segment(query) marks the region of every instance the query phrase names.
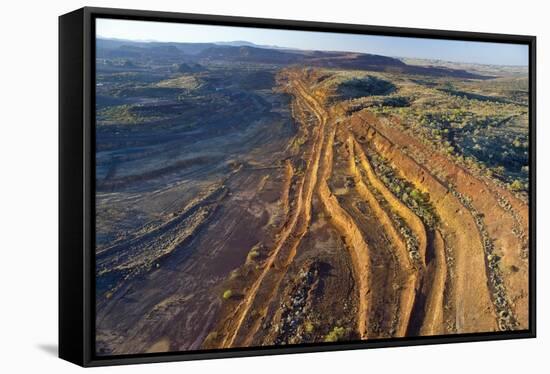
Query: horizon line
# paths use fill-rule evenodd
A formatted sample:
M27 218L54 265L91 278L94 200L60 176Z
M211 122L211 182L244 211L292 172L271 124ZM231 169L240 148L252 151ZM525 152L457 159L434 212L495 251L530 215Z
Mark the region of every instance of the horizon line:
M152 43L175 44L212 44L221 45L230 43L243 42L252 44L251 48L272 49L318 52L335 52L350 53L367 54L393 58L400 59L414 59L426 61L439 61L449 63L473 65L509 67L524 68L528 68L530 64L496 64L477 62L456 61L437 58L414 57L385 55L384 54L365 52L359 52L347 50L331 50L307 49L292 47L287 47L276 45L269 45L259 44L243 39L239 40L223 41L199 42L164 41L152 39L132 39L111 37L99 35L96 35L96 39L109 40L124 41L138 43ZM233 47L237 47L235 44Z

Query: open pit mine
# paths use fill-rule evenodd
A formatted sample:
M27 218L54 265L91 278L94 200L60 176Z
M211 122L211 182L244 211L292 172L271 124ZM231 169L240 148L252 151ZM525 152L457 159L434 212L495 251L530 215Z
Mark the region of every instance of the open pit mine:
M528 211L525 145L528 135L526 93L517 87L525 84L523 72L468 70L429 67L355 55L319 57L272 51L280 59L269 65L260 59L236 64L233 53L215 64L206 49L178 66L173 58L149 66L146 57L122 62L115 49L99 46L96 141L96 346L98 354L120 354L283 345L519 330L528 329ZM501 159L502 145L507 146L508 158Z

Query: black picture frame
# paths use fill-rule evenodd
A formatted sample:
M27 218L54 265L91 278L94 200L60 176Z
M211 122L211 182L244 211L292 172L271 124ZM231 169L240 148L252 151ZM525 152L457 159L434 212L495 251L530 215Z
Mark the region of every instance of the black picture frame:
M119 9L85 7L59 17L59 357L82 366L96 366L266 355L435 344L526 338L534 338L536 334L536 36L527 36L390 27L237 17ZM108 356L96 357L94 346L95 281L94 277L95 171L95 18L107 18L281 29L377 35L519 44L529 45L529 197L529 330L520 331L397 338L366 341L293 345L289 346L264 347Z

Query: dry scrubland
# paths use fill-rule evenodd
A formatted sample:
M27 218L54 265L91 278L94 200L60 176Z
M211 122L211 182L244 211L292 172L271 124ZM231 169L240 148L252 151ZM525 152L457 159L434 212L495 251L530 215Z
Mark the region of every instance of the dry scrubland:
M315 52L299 52L207 45L98 45L97 116L97 353L116 354L275 345L526 329L528 325L528 110L527 74L523 69L448 64L436 67L425 61L402 61L380 56Z

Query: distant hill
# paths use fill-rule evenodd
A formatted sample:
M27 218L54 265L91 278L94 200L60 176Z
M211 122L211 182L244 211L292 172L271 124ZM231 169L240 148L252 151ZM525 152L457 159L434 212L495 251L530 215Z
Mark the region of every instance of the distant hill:
M204 59L237 62L287 64L300 64L312 66L351 69L360 69L376 71L390 71L413 74L439 76L447 76L471 79L486 79L491 77L469 72L465 70L442 67L409 65L399 59L385 56L370 54L342 52L302 51L294 50L290 51L261 48L246 46L213 46L200 52L197 56Z
M442 60L434 59L404 58L399 58L408 65L414 65L426 67L430 66L433 67L443 67L457 70L467 70L467 71L483 75L513 76L526 77L528 73L528 66L495 65L459 62L454 62Z
M215 42L213 43L217 45L228 46L244 46L260 48L269 49L294 50L292 48L280 47L281 46L271 45L261 45L246 41L229 41L227 42L223 41L221 42Z
M259 47L261 46L257 45L254 43L246 41L224 41L220 42L214 42L213 44L219 45L230 46L246 46L255 47Z
M279 64L294 64L304 62L304 55L296 53L270 49L246 46L214 46L201 51L198 55L198 57L213 60L231 61Z
M177 66L177 71L180 73L195 73L205 71L206 69L205 67L197 63L182 63Z
M170 47L172 54L181 55L181 54L192 55L196 55L205 49L217 45L213 43L175 43L153 42L140 42L116 39L104 39L98 38L96 42L96 46L98 53L98 57L106 57L106 55L117 57L121 53L129 49L133 50L134 54L148 54L157 51L155 48ZM105 55L104 56L100 56L100 53Z
M318 51L295 50L257 46L253 43L242 41L214 43L178 43L140 42L111 39L97 39L97 58L121 58L125 59L140 58L164 58L174 61L179 60L186 63L201 63L201 61L214 61L290 65L302 65L333 68L396 72L421 75L442 76L470 79L489 79L494 77L480 73L444 66L409 64L400 59L396 58L372 54L350 52Z

